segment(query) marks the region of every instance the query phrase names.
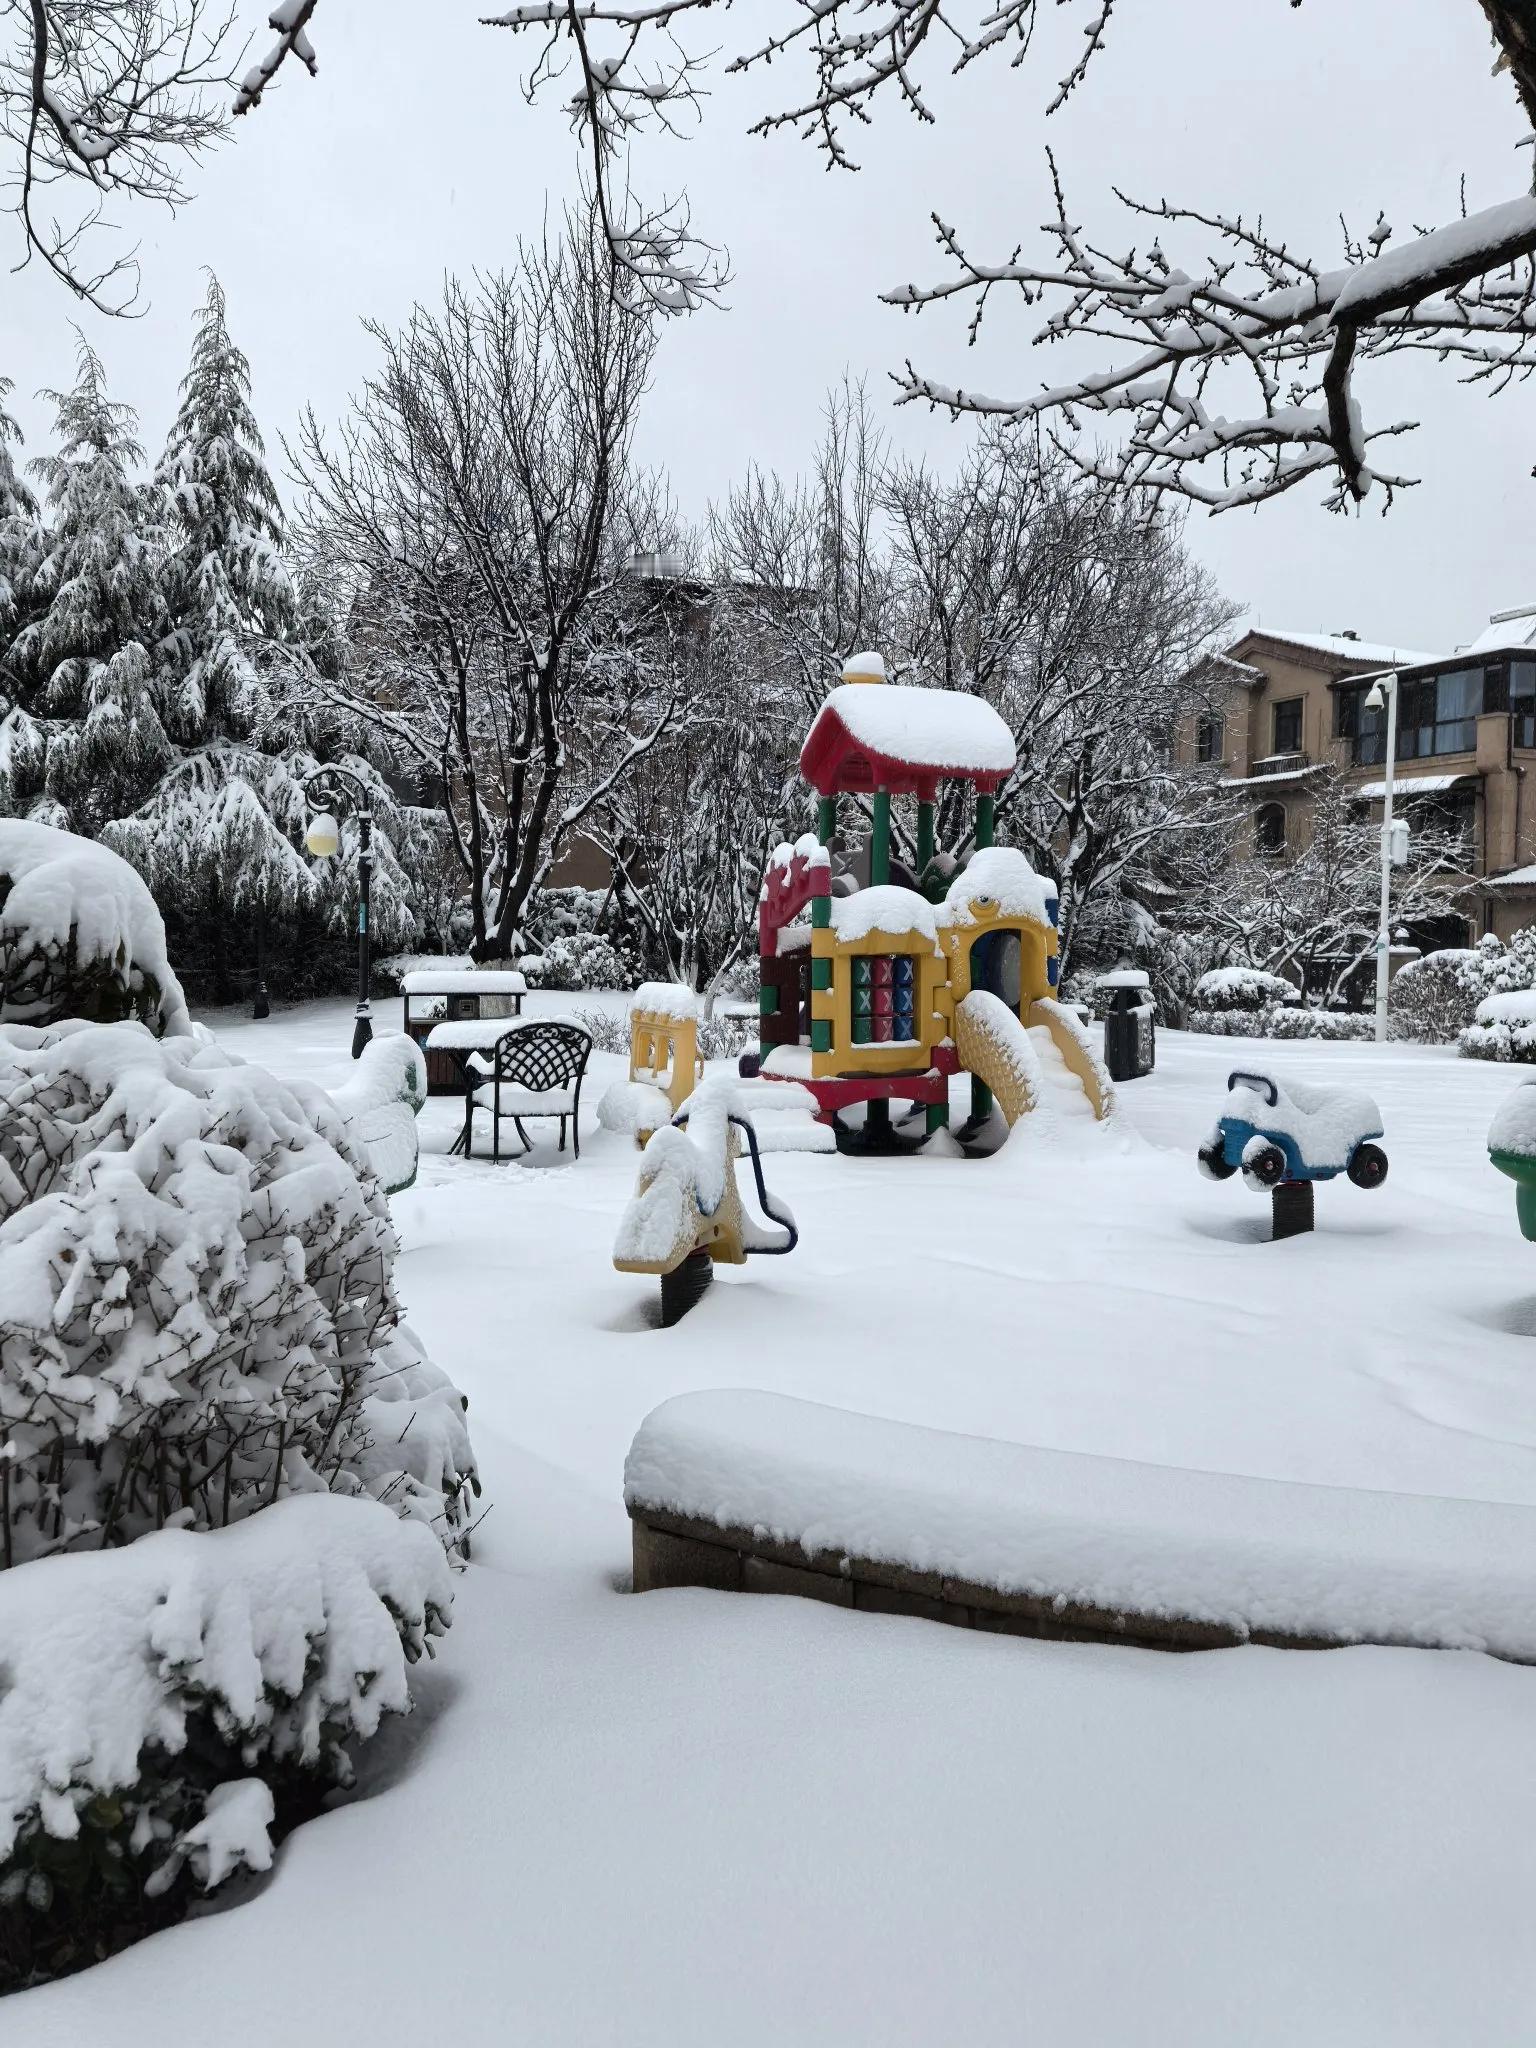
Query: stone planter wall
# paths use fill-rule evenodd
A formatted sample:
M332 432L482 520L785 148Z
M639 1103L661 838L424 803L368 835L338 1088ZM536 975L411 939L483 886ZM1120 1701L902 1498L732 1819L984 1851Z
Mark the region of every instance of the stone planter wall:
M864 1611L915 1616L984 1631L1055 1640L1111 1643L1165 1650L1203 1650L1252 1643L1284 1648L1321 1649L1341 1646L1333 1639L1234 1629L1190 1619L1101 1610L1040 1594L1002 1592L972 1582L831 1551L809 1554L797 1545L779 1545L752 1530L726 1527L634 1503L631 1508L635 1592L694 1585L715 1590L798 1595Z

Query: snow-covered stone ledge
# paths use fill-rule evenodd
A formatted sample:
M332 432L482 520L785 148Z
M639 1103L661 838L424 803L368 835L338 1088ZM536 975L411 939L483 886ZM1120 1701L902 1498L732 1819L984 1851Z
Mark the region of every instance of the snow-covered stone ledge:
M684 1586L803 1595L858 1609L907 1614L1019 1635L1188 1649L1255 1643L1309 1649L1356 1643L1481 1650L1517 1662L1536 1662L1536 1508L1320 1487L1153 1466L1020 1446L906 1425L765 1393L723 1391L681 1395L660 1405L639 1428L626 1463L625 1498L632 1521L635 1591Z

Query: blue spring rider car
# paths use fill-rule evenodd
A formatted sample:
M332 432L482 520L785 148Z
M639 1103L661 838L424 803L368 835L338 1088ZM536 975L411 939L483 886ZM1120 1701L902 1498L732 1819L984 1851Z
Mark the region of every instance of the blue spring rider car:
M1387 1177L1388 1158L1376 1141L1384 1135L1377 1103L1361 1092L1313 1087L1254 1072L1234 1071L1228 1078L1228 1108L1197 1155L1201 1169L1209 1178L1224 1180L1241 1170L1246 1184L1257 1193L1272 1190L1284 1184L1330 1180L1342 1171L1358 1188L1378 1188Z

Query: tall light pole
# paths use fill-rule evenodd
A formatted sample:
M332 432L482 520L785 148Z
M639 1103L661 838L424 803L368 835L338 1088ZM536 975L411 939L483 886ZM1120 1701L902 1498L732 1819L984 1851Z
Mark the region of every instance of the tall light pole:
M359 828L358 993L351 1057L358 1059L372 1036L370 992L370 886L373 861L371 839L373 817L369 790L361 778L348 769L325 765L305 777L305 791L312 804L331 807L343 798L349 800ZM340 832L333 810L323 807L312 816L305 836L308 852L319 858L333 858L340 849Z
M1376 955L1375 1036L1377 1043L1387 1040L1390 972L1390 904L1393 845L1393 809L1398 707L1398 676L1396 672L1376 678L1364 700L1365 708L1377 711L1386 708L1383 815L1380 843L1380 900Z

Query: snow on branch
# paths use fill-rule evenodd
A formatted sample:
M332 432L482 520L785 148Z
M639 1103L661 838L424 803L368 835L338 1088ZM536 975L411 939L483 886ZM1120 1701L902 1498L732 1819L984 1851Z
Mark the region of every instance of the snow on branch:
M261 59L243 75L235 98L233 110L237 116L247 113L259 104L267 86L290 55L295 56L313 78L318 73L318 60L307 30L318 0L280 0L268 17L268 26L277 32L278 39Z
M1088 336L1124 352L1117 362L1021 397L993 397L937 381L908 365L898 382L902 400L1018 422L1044 420L1053 439L1089 475L1181 495L1216 512L1273 498L1312 477L1323 482L1332 509L1359 503L1378 484L1387 498L1416 479L1379 468L1370 445L1410 432L1416 422L1401 420L1367 429L1354 388L1359 365L1411 348L1457 364L1463 379L1501 389L1536 366L1536 196L1505 202L1388 249L1392 230L1382 218L1362 245L1345 233L1345 264L1325 269L1254 224L1161 201L1152 206L1115 194L1138 219L1153 223L1150 243L1118 255L1094 243L1071 216L1052 158L1056 217L1041 230L1054 247L1050 259L986 264L970 256L955 228L934 216L937 238L954 274L933 286L902 285L884 297L911 312L951 298L971 301L973 343L994 291L1011 290L1046 315L1032 338L1038 346ZM1191 271L1172 263L1162 244L1169 229L1213 234L1218 252ZM1077 435L1087 415L1118 416L1126 429L1117 447L1084 452Z
M79 299L108 315L134 310L139 268L133 251L106 257L98 268L89 252L110 201L151 200L174 210L191 196L183 171L221 137L228 117L214 90L228 82L224 56L236 25L233 0L35 0L3 10L19 22L13 42L0 50L0 136L16 153L6 177L27 248L23 263L36 254Z
M724 253L695 237L679 207L650 210L615 192L619 158L645 131L677 132L681 118L696 119L701 108L703 59L685 49L678 34L689 18L720 0L527 0L484 20L490 26L544 34L544 45L524 84L530 98L575 56L581 87L567 102L574 123L589 141L594 185L616 263L647 309L680 313L718 299L728 279ZM967 21L938 0L804 0L787 11L788 22L728 60L727 73L800 63L804 87L755 123L755 135L786 128L814 142L834 168L857 170L846 139L849 122L869 123L875 95L893 90L920 121L932 121L920 73L934 41L944 70L957 71L996 48L1014 46L1016 63L1027 53L1044 0L985 0ZM1106 39L1116 0L1057 0L1058 5L1087 4L1083 51L1057 83L1052 111L1075 89ZM638 60L664 37L664 56L647 71ZM612 49L595 50L594 39L612 39Z

